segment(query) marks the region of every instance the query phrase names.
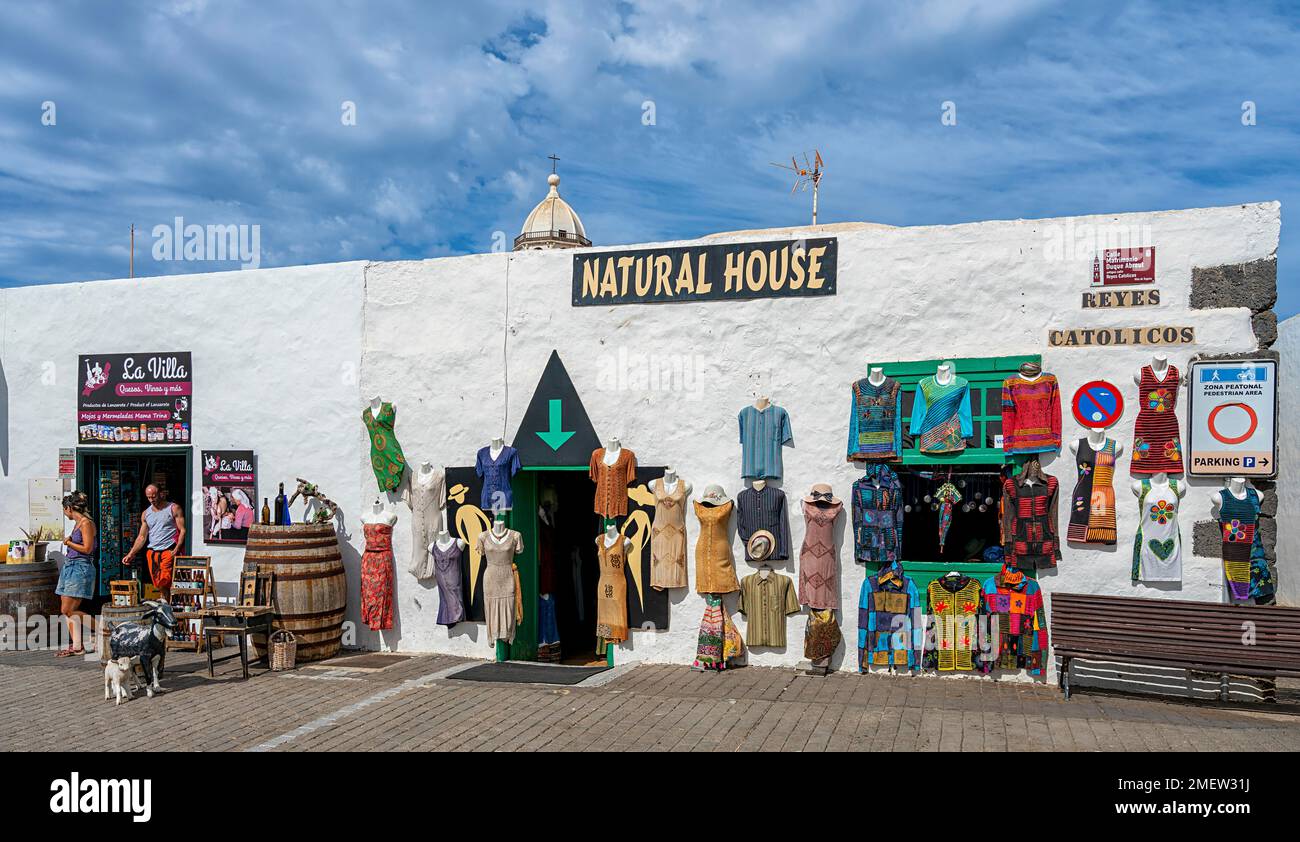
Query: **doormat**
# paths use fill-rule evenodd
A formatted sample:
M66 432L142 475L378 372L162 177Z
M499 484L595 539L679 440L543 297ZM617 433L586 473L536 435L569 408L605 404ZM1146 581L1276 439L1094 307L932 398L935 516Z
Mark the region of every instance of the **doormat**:
M447 676L447 678L473 681L507 683L529 683L563 685L576 685L589 678L610 669L607 665L588 667L510 661L482 664Z
M322 669L339 669L380 670L394 665L414 657L409 655L378 653L337 657L325 661L304 665L311 668Z

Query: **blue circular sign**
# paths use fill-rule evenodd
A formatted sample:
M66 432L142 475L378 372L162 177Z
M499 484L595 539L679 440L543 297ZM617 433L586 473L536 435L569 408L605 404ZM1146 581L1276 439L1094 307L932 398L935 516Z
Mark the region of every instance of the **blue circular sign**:
M1072 403L1074 417L1081 425L1091 428L1107 428L1117 422L1122 415L1124 407L1124 401L1119 389L1107 381L1098 380L1089 382L1075 392Z

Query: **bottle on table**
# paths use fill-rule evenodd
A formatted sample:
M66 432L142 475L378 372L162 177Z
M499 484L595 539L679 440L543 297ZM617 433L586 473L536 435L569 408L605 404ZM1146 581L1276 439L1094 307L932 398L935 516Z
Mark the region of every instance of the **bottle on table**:
M264 502L261 511L261 525L271 525L271 515L268 498L264 497Z

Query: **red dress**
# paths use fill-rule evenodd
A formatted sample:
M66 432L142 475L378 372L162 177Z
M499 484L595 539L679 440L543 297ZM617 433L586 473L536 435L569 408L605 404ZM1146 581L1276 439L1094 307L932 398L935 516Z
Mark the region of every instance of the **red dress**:
M392 526L385 523L367 523L363 525L365 548L361 564L361 620L372 630L387 630L393 627L393 578L394 558L392 550Z
M1146 476L1158 473L1183 474L1183 464L1178 420L1175 411L1180 375L1176 366L1170 364L1163 379L1157 378L1149 365L1142 367L1139 388L1139 413L1136 420L1130 473L1134 476Z

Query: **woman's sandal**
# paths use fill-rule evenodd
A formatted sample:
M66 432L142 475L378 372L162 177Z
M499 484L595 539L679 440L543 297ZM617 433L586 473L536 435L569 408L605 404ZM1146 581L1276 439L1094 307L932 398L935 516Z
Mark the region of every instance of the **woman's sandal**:
M84 648L75 649L70 645L56 653L56 657L60 658L85 654L84 653Z

